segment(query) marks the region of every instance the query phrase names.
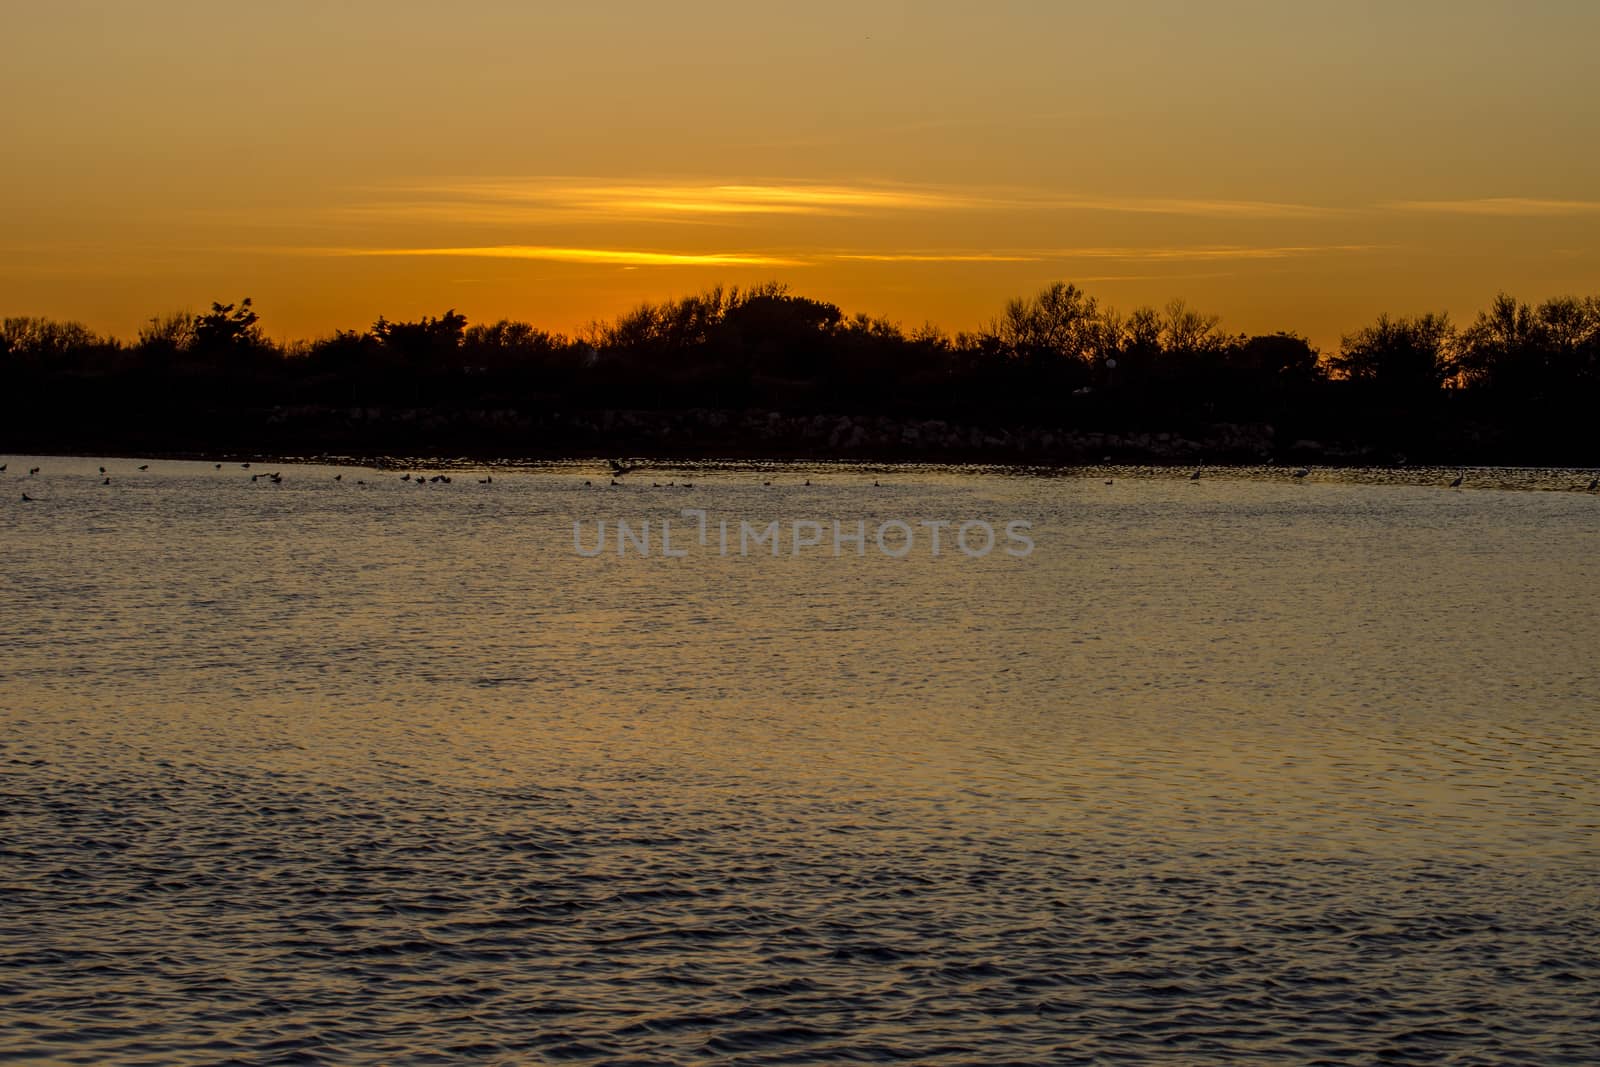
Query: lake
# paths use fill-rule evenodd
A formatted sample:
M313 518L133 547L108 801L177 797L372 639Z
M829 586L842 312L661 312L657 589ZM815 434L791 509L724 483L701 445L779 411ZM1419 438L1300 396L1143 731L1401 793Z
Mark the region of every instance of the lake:
M11 456L0 480L0 1004L0 1060L57 1063L796 1063L899 1060L922 1064L1600 1062L1600 498L1577 471L1449 471L1101 471L1067 473L844 466L657 466L612 480L603 462L521 468L351 467ZM617 521L670 531L679 556L615 549ZM777 548L720 551L720 523L778 528ZM951 546L962 523L989 523L999 543L984 555ZM914 539L902 556L879 548L874 532L900 522ZM1032 551L1007 553L1011 521L1023 523ZM604 520L614 537L600 556L583 556Z

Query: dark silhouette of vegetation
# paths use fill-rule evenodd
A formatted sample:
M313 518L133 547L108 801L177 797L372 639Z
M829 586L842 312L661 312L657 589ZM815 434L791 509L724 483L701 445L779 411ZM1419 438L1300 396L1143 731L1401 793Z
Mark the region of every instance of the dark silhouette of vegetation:
M1343 337L1338 351L1324 355L1294 332L1241 336L1180 301L1121 314L1073 285L1060 282L1010 304L984 329L952 337L928 325L912 331L771 285L721 290L642 306L570 337L514 321L473 324L455 311L291 344L267 339L250 299L152 319L131 343L100 336L80 324L22 317L0 323L0 371L8 399L0 447L379 451L450 450L550 455L602 446L573 427L616 428L615 412L632 412L638 448L673 452L784 451L784 443L752 441L730 413L871 417L905 423L903 433L879 423L871 440L838 429L812 451L861 454L864 449L943 458L983 450L1005 428L1031 427L1033 437L1001 436L1044 461L1079 459L1074 441L1161 432L1205 444L1219 425L1256 427L1226 438L1239 458L1324 452L1334 459L1440 459L1593 463L1599 450L1587 428L1600 396L1600 298L1557 298L1533 307L1503 295L1461 330L1442 314L1384 317ZM912 426L923 424L987 429L929 437Z

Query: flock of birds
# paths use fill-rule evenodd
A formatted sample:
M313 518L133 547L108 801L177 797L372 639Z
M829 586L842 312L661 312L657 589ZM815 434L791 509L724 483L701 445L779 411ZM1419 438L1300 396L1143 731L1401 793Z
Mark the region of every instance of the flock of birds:
M625 484L620 479L640 469L640 464L614 459L608 461L610 477L608 487L619 487ZM444 474L427 475L408 472L400 475L400 481L423 486L431 484L452 484L451 476ZM263 479L272 484L281 484L284 480L280 471L251 473L250 480L253 484ZM651 482L651 489L693 489L694 482ZM1290 472L1290 477L1297 481L1306 479L1312 472L1308 466L1300 466ZM1190 482L1199 481L1205 468L1203 459L1187 477ZM1447 484L1447 488L1458 489L1464 486L1465 474L1459 474ZM1600 491L1600 477L1593 477L1582 489L1591 492ZM112 478L105 466L97 468L103 485L112 485ZM42 472L42 468L35 466L28 469L28 478L34 478ZM24 491L20 496L23 503L34 503L38 500ZM480 485L493 485L493 476L487 475L477 480ZM149 472L150 464L137 466L139 472ZM343 482L343 472L332 477L333 482ZM9 463L0 463L0 475L8 470ZM365 479L355 479L354 485L367 486ZM774 483L770 478L763 481L763 487L771 487ZM249 470L252 464L245 462L239 465L242 470ZM1114 485L1114 479L1108 478L1103 482L1106 486ZM594 487L591 479L583 482L584 487ZM214 470L223 470L223 463L215 463ZM804 482L804 487L811 487L811 482L808 477ZM881 487L880 482L875 479L872 486Z

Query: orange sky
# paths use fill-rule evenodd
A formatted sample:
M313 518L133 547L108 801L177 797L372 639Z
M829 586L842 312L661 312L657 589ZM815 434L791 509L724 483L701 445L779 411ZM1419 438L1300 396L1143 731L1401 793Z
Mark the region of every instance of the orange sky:
M457 307L474 320L513 316L565 331L647 300L774 278L846 308L957 330L977 327L1012 297L1065 278L1124 310L1181 295L1237 330L1298 329L1325 346L1382 311L1448 310L1463 320L1504 288L1526 299L1600 291L1600 3L1003 3L981 13L972 3L614 4L587 13L534 3L484 2L451 12L420 2L81 2L0 5L0 99L0 314L48 314L130 337L148 315L252 295L274 337L306 336Z

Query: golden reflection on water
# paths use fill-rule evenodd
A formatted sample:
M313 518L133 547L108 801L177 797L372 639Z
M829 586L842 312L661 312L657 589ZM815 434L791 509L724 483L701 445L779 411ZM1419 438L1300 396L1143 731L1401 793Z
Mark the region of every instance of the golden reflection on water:
M1595 499L1577 493L1376 484L1367 474L1297 485L1267 476L1032 478L981 472L829 469L651 471L614 490L590 467L509 471L420 488L393 473L285 465L283 485L251 484L240 470L162 461L107 493L90 472L119 461L46 459L32 505L0 511L12 559L2 588L10 905L0 925L13 951L0 975L27 1026L0 1040L0 1052L76 1047L87 1057L202 1062L277 1042L344 1062L404 1061L471 1034L505 1057L776 1060L790 1054L1045 1062L1104 1054L1293 1059L1290 1035L1314 1034L1333 1051L1429 1055L1466 1047L1552 1062L1592 1049L1600 753ZM1038 548L1029 556L580 557L572 551L572 521L675 518L685 506L746 520L1029 519ZM71 1042L85 994L117 997L129 1013ZM223 975L229 991L193 999ZM1495 1005L1469 992L1495 982Z

